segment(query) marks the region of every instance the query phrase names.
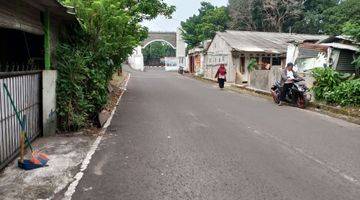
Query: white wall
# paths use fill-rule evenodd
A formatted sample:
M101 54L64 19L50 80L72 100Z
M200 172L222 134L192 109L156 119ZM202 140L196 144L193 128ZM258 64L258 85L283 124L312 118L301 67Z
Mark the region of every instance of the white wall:
M57 71L55 70L44 70L42 73L42 90L43 112L43 132L44 136L48 136L55 135L57 126L56 124L57 120L56 111L56 89Z
M176 56L178 61L177 65L179 66L183 66L183 67L187 66L186 57L186 44L185 42L182 38L180 29L178 29L177 32L176 50Z
M128 58L129 66L136 70L144 71L144 60L142 52L142 48L143 47L139 46L135 48L132 55Z
M331 53L319 52L317 56L313 58L301 58L303 59L298 58L299 56L299 46L294 44L289 44L287 50L287 54L286 63L292 62L293 63L298 67L299 71L300 72L307 71L316 67L323 67L328 65L328 60Z
M287 48L286 63L293 62L291 63L295 63L295 61L298 56L299 50L298 46L292 43L290 43Z

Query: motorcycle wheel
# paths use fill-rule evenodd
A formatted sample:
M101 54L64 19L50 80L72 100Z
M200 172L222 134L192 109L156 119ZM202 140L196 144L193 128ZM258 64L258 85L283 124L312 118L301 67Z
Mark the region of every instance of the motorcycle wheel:
M278 104L279 103L279 99L277 93L273 90L271 90L271 94L275 103Z
M303 96L299 96L297 99L297 100L296 104L298 108L305 109L306 105L305 98Z

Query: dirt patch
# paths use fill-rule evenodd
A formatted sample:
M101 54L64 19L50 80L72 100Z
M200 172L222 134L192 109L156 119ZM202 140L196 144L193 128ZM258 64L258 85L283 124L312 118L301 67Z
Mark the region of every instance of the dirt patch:
M120 76L116 73L117 74L114 74L111 81L110 80L110 85L113 89L110 93L108 101L108 103L105 107L106 110L111 111L115 107L118 100L122 92L122 87L127 76L127 73L123 73L122 76Z

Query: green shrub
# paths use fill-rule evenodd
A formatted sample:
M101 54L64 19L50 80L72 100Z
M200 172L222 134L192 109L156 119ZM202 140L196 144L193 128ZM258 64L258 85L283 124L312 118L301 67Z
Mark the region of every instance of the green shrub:
M354 76L349 74L343 74L336 71L330 68L315 68L312 72L313 76L315 79L314 85L312 89L314 92L316 100L320 100L325 101L328 103L335 104L343 106L360 106L360 79L354 79Z
M334 88L334 90L325 94L325 100L330 103L333 103L338 104L342 106L360 106L360 79L357 79L353 80L348 80L343 82L338 86Z
M317 100L325 100L325 94L334 90L334 88L340 84L341 82L341 77L340 73L330 68L316 68L312 70L312 74L315 79L314 85L312 89L314 93Z
M72 46L65 44L61 44L58 48L58 61L58 71L57 94L57 111L59 118L59 129L67 131L74 131L83 127L88 123L89 119L94 118L99 110L107 103L107 80L109 79L101 69L94 68L93 61L93 55L90 51L86 50L81 46ZM101 62L97 62L99 65Z
M251 72L257 69L258 68L257 64L258 66L257 60L253 58L252 59L251 58L247 67L249 72Z

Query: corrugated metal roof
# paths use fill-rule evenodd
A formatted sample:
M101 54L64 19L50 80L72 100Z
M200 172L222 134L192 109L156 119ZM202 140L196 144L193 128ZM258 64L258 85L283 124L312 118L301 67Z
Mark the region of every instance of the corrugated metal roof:
M282 33L264 32L242 31L232 31L228 30L225 32L218 32L217 34L227 42L234 50L244 52L254 52L277 53L284 53L287 51L288 41L294 41L301 42L307 40L322 40L328 37L324 35L314 35L298 34Z
M339 43L321 43L320 45L333 47L334 48L340 49L344 49L358 52L359 50L358 46L354 45L343 44Z

